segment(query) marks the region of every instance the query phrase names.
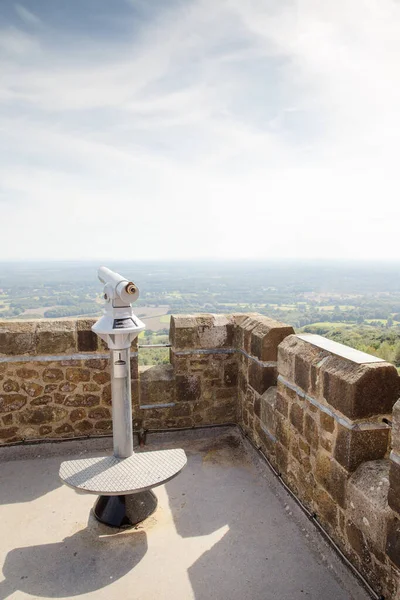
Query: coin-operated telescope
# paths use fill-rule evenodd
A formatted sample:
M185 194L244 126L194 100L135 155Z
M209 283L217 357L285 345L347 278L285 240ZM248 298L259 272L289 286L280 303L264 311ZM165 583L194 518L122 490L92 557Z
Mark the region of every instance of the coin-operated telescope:
M104 285L105 315L93 325L92 330L102 338L107 344L111 350L129 348L132 342L145 328L145 324L137 317L133 313L131 304L139 298L139 288L132 282L115 272L105 267L101 267L98 271L98 278Z
M139 289L133 282L105 267L101 267L98 271L98 278L104 285L105 314L93 325L92 330L106 342L111 352L111 372L114 454L122 459L132 455L133 449L130 364L130 347L132 342L145 328L145 324L133 314L131 303L139 298Z
M113 435L114 455L109 456L66 461L61 464L59 474L64 483L80 491L100 495L94 507L94 514L101 522L116 527L131 526L143 520L153 512L157 505L157 499L151 489L168 481L177 475L186 464L186 455L182 449L166 450L151 452L133 452L133 439L130 360L130 347L132 342L145 328L144 323L133 314L131 303L139 298L139 289L133 282L105 267L101 267L97 274L104 287L105 312L103 316L92 326L92 330L107 343L110 350L110 358Z

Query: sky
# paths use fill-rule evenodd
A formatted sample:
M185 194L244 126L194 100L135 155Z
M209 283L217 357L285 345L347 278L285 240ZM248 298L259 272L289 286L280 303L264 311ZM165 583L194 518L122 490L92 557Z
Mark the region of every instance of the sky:
M396 0L245 0L24 0L18 2L1 0L0 11L0 261L42 259L256 259L283 258L400 259L400 76L400 2Z

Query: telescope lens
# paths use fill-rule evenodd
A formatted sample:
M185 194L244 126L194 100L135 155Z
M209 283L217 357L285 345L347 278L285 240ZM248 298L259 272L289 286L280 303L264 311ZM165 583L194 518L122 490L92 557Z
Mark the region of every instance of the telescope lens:
M132 295L136 293L136 289L135 285L131 282L127 284L125 289L128 294Z

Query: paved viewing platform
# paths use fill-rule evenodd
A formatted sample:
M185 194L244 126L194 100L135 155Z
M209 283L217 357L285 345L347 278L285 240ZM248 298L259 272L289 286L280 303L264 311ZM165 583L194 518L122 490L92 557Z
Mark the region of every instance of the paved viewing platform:
M91 495L79 494L62 484L57 477L59 465L65 458L93 456L112 451L111 439L7 447L0 449L1 475L0 497L2 524L0 540L0 562L3 566L3 579L0 583L0 598L20 599L37 598L94 598L111 600L125 598L144 600L223 600L292 600L303 599L366 600L369 596L248 442L234 426L180 433L151 434L144 450L166 449L178 444L187 452L188 464L178 478L154 490L159 500L157 511L142 524L131 530L114 530L97 522L90 512L94 499Z

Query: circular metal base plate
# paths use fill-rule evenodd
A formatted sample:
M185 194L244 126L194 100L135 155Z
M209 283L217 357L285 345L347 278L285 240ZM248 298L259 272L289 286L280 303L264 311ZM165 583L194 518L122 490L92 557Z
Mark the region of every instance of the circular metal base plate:
M65 484L80 491L99 495L116 496L138 493L166 483L180 472L187 463L185 452L181 449L157 451L138 452L127 458L122 459L114 456L106 456L73 460L61 463L59 475Z
M93 511L97 520L111 527L124 528L131 527L141 522L151 515L155 510L157 506L157 499L152 490L129 495L107 496L100 496L96 502Z

